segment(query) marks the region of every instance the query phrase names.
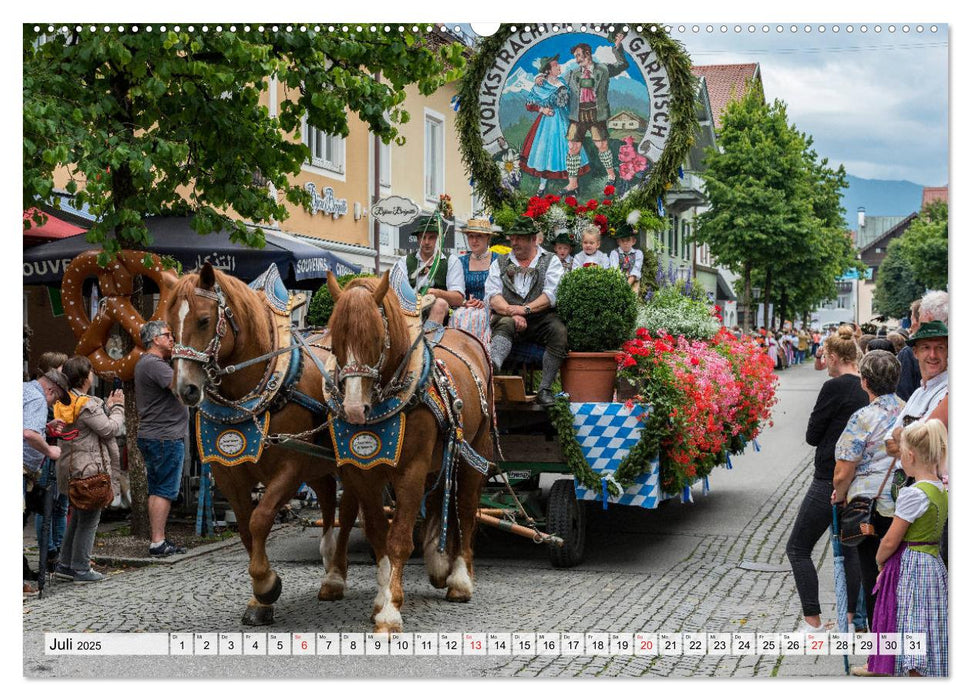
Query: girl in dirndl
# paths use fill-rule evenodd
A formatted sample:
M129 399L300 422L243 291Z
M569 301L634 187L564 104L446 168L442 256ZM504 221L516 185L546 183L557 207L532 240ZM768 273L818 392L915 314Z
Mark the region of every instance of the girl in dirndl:
M940 544L948 506L947 493L940 477L940 470L947 457L947 430L938 419L916 422L903 430L900 449L900 462L906 474L916 480L912 486L902 488L897 497L894 519L877 552L877 562L881 570L876 586L877 598L871 632L917 633L926 635L925 655L914 654L904 639L900 656L870 655L867 675L926 676L948 676L948 639L947 571L940 556Z

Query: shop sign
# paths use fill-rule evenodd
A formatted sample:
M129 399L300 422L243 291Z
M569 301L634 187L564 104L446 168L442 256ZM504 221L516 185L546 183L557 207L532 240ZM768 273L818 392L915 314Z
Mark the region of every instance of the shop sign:
M335 219L348 213L348 204L347 199L336 199L333 188L329 187L325 187L321 193L318 193L314 183L309 182L305 184L305 189L311 194L311 213L316 214L321 212L330 215Z
M376 220L385 225L398 227L403 226L415 220L421 211L419 205L410 199L399 195L394 195L380 199L371 206L371 214Z

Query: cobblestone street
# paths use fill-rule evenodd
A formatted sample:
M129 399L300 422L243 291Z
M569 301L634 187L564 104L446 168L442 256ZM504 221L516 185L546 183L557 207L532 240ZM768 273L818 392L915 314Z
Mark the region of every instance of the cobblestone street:
M795 629L801 612L783 548L812 471L811 453L801 434L823 375L804 365L783 373L774 427L761 438L762 452L749 451L734 461L734 470L716 470L708 496L695 489L694 504L670 503L653 512L591 511L587 562L573 570L552 569L543 550L525 540L490 532L479 540L475 595L469 604L451 604L427 582L421 560L414 557L405 569L405 630L411 632L787 632ZM268 632L371 631L368 622L375 589L374 568L360 533L353 534L347 598L334 604L316 601L321 572L317 551L317 530L280 525L270 538L269 557L285 584L272 627L244 628L238 623L249 592L245 553L240 543L173 564L125 570L92 587L55 582L44 599L24 602L24 674L30 677L171 677L173 664L184 677L520 677L706 677L843 676L843 659L838 656L692 656L324 657L123 657L44 656L43 632ZM825 619L833 619L832 569L829 542L824 538L816 549Z

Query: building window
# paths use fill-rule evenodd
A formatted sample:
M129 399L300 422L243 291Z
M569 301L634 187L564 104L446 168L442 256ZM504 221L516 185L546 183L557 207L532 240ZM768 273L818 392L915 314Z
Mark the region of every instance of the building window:
M689 238L691 231L691 224L686 221L682 221L682 258L685 260L690 260L690 247Z
M317 128L305 124L305 143L310 150L310 165L338 174L343 175L345 171L345 139L340 136L327 133Z
M425 111L425 200L437 205L440 194L444 193L444 182L445 178L444 165L444 119L439 115Z
M378 141L380 170L379 176L380 187L391 188L391 159L392 149L391 144L384 144L379 137Z
M675 256L678 221L676 216L670 216L669 220L667 250L668 255L672 257Z

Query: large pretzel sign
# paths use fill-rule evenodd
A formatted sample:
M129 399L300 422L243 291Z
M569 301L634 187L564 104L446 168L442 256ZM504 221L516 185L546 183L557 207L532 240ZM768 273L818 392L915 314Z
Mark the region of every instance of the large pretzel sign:
M76 257L66 269L62 282L62 298L69 323L78 341L75 353L88 356L98 374L129 380L133 378L135 365L145 350L140 345L139 331L145 322L131 302L134 278L140 275L148 277L154 281L161 291L159 304L150 320L161 319L169 304L169 292L178 278L173 271L162 269L161 260L153 254L148 254L152 261L151 267L144 264L146 253L138 251L123 251L103 269L97 264L98 251L88 251ZM105 350L111 328L117 322L132 338L136 346L121 359L112 359ZM103 300L94 319L88 317L83 299L83 283L89 277L97 277Z

